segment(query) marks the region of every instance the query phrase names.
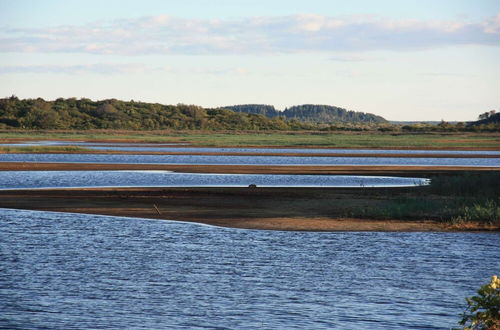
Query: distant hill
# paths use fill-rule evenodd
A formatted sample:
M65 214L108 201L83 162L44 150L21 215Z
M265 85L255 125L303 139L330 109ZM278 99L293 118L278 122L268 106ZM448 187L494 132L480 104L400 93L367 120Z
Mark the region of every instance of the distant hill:
M411 125L420 124L433 125L437 125L441 123L441 121L395 121L391 120L390 123L396 125ZM455 122L451 122L451 121L448 123L457 123Z
M281 112L277 111L274 106L270 105L258 104L243 104L245 105L240 105L226 106L221 108L232 110L236 112L261 115L271 118L280 116Z
M282 111L278 111L272 105L250 104L240 105L227 106L223 108L239 112L263 115L270 118L278 117L282 117L288 120L296 120L307 123L321 124L344 123L387 123L387 120L380 116L369 113L359 112L347 110L343 108L326 105L317 105L309 104L293 106Z

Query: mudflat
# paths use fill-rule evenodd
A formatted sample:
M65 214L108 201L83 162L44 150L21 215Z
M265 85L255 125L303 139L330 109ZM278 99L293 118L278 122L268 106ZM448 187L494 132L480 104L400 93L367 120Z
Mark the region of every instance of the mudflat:
M278 230L322 231L462 231L468 230L493 231L500 229L492 225L473 223L458 227L435 220L424 219L404 220L393 219L387 220L353 218L349 216L349 210L366 208L381 205L389 199L413 195L417 188L260 188L140 188L100 189L65 189L0 191L0 208L8 208L121 216L196 222L218 226L253 229Z
M41 170L45 171L108 170L161 170L188 173L207 173L250 174L310 174L333 175L377 175L412 176L425 175L423 176L454 174L467 171L498 171L500 168L496 167L479 167L445 166L358 166L353 165L341 166L288 166L248 165L178 165L156 164L116 164L94 163L60 163L26 162L0 162L0 171L30 171Z

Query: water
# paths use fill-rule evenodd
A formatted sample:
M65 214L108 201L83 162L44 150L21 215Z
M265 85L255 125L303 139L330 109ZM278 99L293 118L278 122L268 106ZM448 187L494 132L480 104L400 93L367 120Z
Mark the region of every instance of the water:
M429 183L429 179L414 178L371 176L346 176L324 175L288 175L210 174L176 173L165 171L0 171L0 189L55 188L95 187L246 187L251 184L255 184L260 187L393 187L425 185Z
M95 163L148 164L219 165L276 165L280 166L303 165L333 166L338 165L365 165L382 166L386 165L403 166L466 166L479 167L483 166L500 167L500 158L409 158L387 157L313 157L261 156L224 156L218 155L214 156L192 155L139 155L127 154L123 155L107 154L0 154L0 162L45 162L68 163Z
M178 147L126 146L96 146L90 145L85 148L96 150L130 151L151 152L175 152L198 153L210 152L217 153L260 153L264 154L269 153L292 153L315 154L391 154L395 155L402 154L427 155L431 156L436 154L453 155L493 155L500 156L500 151L484 150L417 150L373 149L324 149L320 148L314 149L292 148L228 148L206 147Z
M225 153L293 153L316 154L326 154L330 153L335 154L410 154L427 155L431 156L437 154L460 155L496 155L500 156L500 150L407 150L385 149L348 149L326 148L231 148L209 147L178 147L185 144L177 143L164 144L132 143L113 143L105 142L101 143L93 142L51 141L36 141L27 143L1 144L3 146L19 147L26 146L63 146L74 145L96 150L130 151L147 152L185 152L200 153L204 152Z
M499 269L498 234L462 233L336 233L257 231L218 228L193 224L102 216L7 210L0 210L1 229L0 234L0 328L86 328L269 329L447 329L456 325L465 306L464 297L470 296Z

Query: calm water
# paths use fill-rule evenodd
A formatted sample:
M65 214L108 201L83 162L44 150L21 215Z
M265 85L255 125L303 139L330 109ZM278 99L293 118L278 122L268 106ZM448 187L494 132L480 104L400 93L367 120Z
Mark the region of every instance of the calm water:
M123 155L89 154L0 154L0 162L56 162L79 163L112 163L177 164L222 165L316 165L324 166L333 165L386 165L409 166L489 166L500 167L500 158L420 158L376 157L313 157L261 156L213 156L191 155L135 155L131 154Z
M181 223L114 217L10 210L4 209L0 211L1 230L0 235L0 328L86 328L265 329L447 329L455 325L465 306L464 297L474 294L476 289L500 269L497 234L465 233L327 233L236 230Z
M484 151L480 150L472 151L448 150L410 150L358 149L313 149L291 148L226 148L182 147L155 147L149 146L145 147L129 146L95 146L91 145L86 148L97 150L133 151L168 152L205 152L228 153L293 153L316 154L392 154L396 155L401 154L422 154L431 156L434 154L461 155L496 155L500 156L500 151Z
M364 176L305 175L257 175L235 174L209 174L175 173L167 171L0 171L0 189L67 187L188 187L200 187L233 186L246 187L251 184L255 184L260 187L379 187L416 186L428 184L429 179L415 178Z
M129 143L107 143L85 142L57 141L35 141L37 142L10 144L0 144L4 146L52 146L63 145L61 146L73 145L85 147L90 149L99 150L132 151L171 152L205 152L228 153L234 152L239 153L305 153L316 154L320 153L353 154L416 154L423 154L432 156L434 154L465 155L496 155L500 156L500 151L490 150L416 150L374 149L350 149L322 148L229 148L207 147L178 147L184 145L175 143L167 144Z

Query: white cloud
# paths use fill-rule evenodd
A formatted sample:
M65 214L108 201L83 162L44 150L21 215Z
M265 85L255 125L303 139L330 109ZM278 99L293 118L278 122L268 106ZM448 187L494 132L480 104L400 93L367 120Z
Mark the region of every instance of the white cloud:
M386 59L379 57L370 56L355 54L342 54L340 55L336 55L329 58L330 61L339 62L366 62L379 61L383 61Z
M386 20L369 16L346 17L340 18L312 14L302 15L271 17L254 17L235 20L216 20L186 19L163 15L159 16L98 22L86 25L74 26L63 26L41 29L7 29L0 37L0 52L55 52L126 55L161 54L251 54L312 52L425 49L453 45L473 44L482 45L500 45L500 14L487 21L475 23L459 21Z
M99 63L94 64L76 65L29 65L7 66L0 66L0 74L39 73L66 74L72 75L73 74L91 73L100 74L125 74L150 72L162 70L161 71L169 72L169 67L161 68L156 68L140 64L121 64Z
M488 21L484 23L484 32L494 34L500 34L500 14L497 14L495 17Z
M145 73L169 73L173 75L197 74L221 76L245 76L252 73L247 69L240 67L231 67L227 68L215 67L194 67L181 69L168 66L154 66L132 63L121 64L105 63L93 63L95 64L72 65L16 65L0 66L0 75L9 74L64 74L68 75L89 74L100 74L107 75Z

